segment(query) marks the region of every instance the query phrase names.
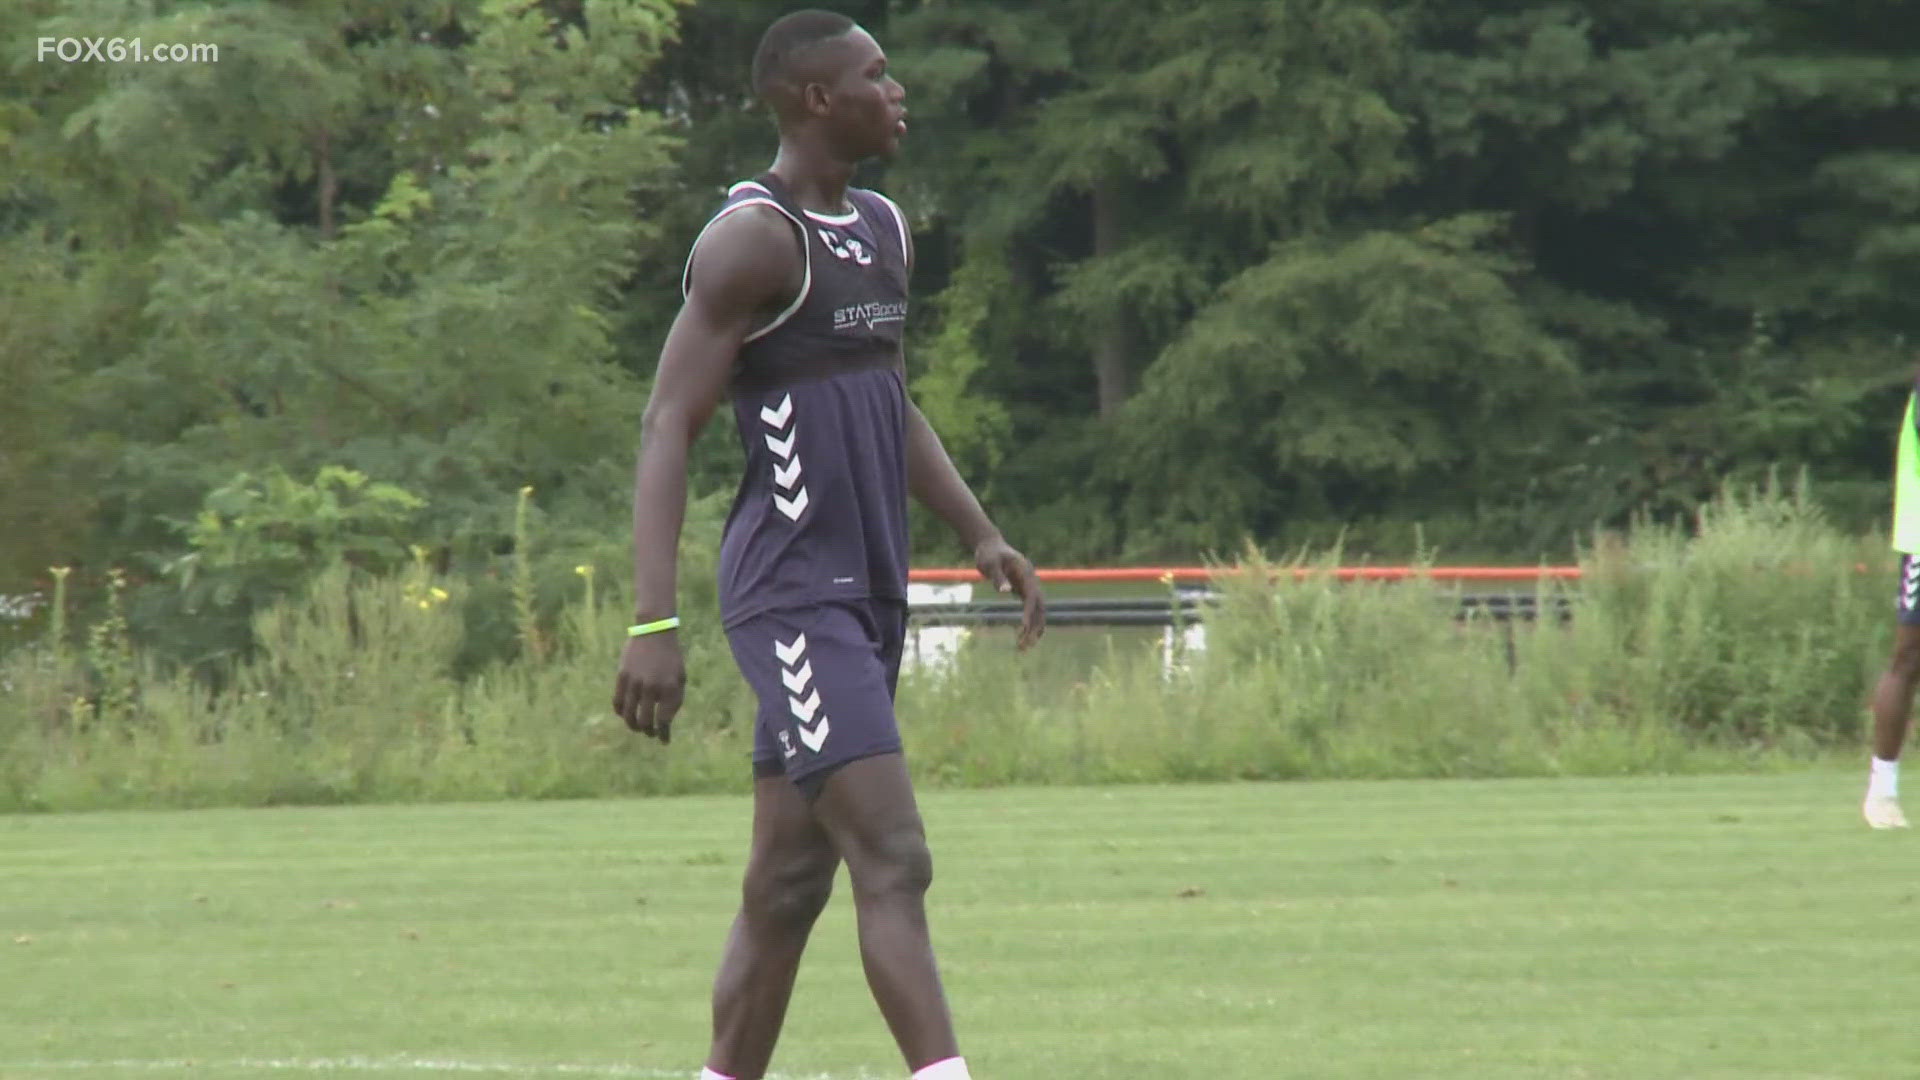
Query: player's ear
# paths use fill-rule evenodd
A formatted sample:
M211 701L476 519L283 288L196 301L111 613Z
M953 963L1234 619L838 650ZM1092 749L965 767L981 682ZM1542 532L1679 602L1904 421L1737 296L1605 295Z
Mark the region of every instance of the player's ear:
M825 83L814 81L803 83L800 91L803 110L807 115L819 117L827 115L831 108L831 95Z

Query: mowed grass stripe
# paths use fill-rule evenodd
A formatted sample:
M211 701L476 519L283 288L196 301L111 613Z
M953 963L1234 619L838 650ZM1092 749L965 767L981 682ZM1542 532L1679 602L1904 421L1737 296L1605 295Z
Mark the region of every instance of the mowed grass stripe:
M1857 776L1823 773L1718 778L1255 785L932 792L922 797L937 857L934 928L968 1052L983 1080L1053 1077L1886 1077L1920 1075L1920 1032L1898 987L1915 970L1920 854L1910 836L1870 834L1856 819ZM167 1062L206 1062L180 1075L249 1076L247 1061L278 1061L271 1075L327 1075L325 1062L358 1061L356 1076L378 1076L381 1061L496 1062L538 1077L572 1069L696 1070L705 1047L708 980L736 897L747 801L723 797L625 801L0 817L0 1078L22 1075L23 1062L63 1063L62 1078L168 1072ZM810 949L777 1066L785 1075L891 1076L903 1073L863 987L844 882Z

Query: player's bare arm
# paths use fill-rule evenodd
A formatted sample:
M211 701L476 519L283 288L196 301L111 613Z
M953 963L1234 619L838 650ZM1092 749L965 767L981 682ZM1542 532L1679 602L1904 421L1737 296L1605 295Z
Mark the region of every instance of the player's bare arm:
M1044 634L1045 610L1043 593L1031 562L1008 543L993 523L951 460L935 430L910 398L907 403L905 439L909 487L914 497L949 525L973 554L980 573L1001 592L1012 591L1023 599L1024 611L1017 647L1025 650ZM914 245L910 230L904 236L908 267L914 262Z
M696 248L690 269L688 295L668 333L642 424L635 483L633 520L636 621L645 624L677 613L677 548L685 514L687 461L690 448L721 400L743 339L796 294L802 278L801 255L790 224L775 210L749 206L716 222ZM671 631L630 638L622 655L612 707L633 731L669 742L672 721L684 698L685 668L677 634Z
M1044 633L1045 617L1043 593L1031 562L1004 539L952 462L939 437L917 406L907 403L905 439L909 488L913 496L951 526L973 554L980 573L1001 592L1011 591L1023 599L1024 613L1017 646L1023 650L1031 646Z

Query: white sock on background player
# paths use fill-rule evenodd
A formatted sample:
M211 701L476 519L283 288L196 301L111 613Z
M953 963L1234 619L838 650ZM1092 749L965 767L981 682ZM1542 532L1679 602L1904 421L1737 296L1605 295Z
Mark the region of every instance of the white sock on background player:
M725 1075L714 1070L709 1067L703 1067L700 1074L699 1080L734 1080L734 1078Z
M1863 814L1868 824L1875 829L1903 829L1910 826L1899 804L1897 783L1898 775L1898 761L1889 761L1874 757L1871 766L1869 787L1863 806Z
M1871 758L1870 777L1868 798L1898 798L1898 761L1887 761L1876 757Z
M953 1057L930 1064L914 1073L911 1080L972 1080L963 1057Z

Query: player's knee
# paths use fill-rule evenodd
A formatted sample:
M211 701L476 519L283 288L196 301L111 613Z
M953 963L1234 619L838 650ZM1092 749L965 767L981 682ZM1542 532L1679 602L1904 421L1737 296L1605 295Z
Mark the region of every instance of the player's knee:
M1890 663L1891 672L1897 677L1905 681L1911 682L1920 677L1920 635L1902 633L1896 641Z
M748 874L744 894L750 917L764 925L785 929L805 929L810 927L824 909L831 895L835 862L830 858L789 859L757 868Z
M1920 677L1920 634L1910 633L1904 625L1898 637L1893 639L1893 655L1887 659L1887 674L1904 682L1912 682Z
M922 829L912 826L888 830L875 839L865 854L856 888L869 895L924 895L931 886L933 874L932 856Z

